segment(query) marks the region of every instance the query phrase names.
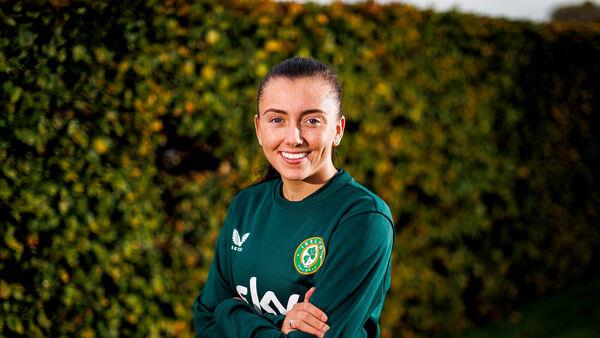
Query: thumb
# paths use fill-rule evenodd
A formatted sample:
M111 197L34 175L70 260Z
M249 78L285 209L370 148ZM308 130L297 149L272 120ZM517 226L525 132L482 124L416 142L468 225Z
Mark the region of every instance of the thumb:
M304 302L309 302L310 298L314 292L315 291L315 287L311 287L306 293L305 295Z

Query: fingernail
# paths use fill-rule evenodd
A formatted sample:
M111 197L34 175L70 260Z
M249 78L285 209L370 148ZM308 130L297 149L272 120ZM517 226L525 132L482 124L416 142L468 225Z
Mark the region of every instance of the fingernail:
M329 326L325 325L323 329L324 332L327 332L329 330Z
M325 315L324 314L321 318L323 322L327 321L327 316Z

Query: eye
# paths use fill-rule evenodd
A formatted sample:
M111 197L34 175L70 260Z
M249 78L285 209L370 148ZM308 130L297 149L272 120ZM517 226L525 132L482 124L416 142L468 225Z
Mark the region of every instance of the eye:
M317 125L321 123L321 120L319 118L311 117L306 120L306 123L310 125Z
M284 122L282 121L284 120L280 117L274 117L270 119L269 122L277 124Z

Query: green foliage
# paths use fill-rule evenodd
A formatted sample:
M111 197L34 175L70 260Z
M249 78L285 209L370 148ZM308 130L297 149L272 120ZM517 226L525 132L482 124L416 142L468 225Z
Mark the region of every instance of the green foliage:
M585 282L580 282L568 287L545 299L526 303L513 310L509 315L500 320L476 329L467 330L460 334L450 337L455 338L509 338L532 337L568 338L597 337L600 330L600 286L600 280L596 278Z
M191 336L191 304L206 278L214 243L230 200L237 190L254 182L265 163L255 139L252 122L257 84L271 66L292 55L312 56L334 65L343 77L347 128L338 156L338 164L389 202L397 223L392 286L382 318L383 336L428 336L452 332L498 316L512 304L549 292L588 272L597 260L599 186L598 103L600 69L599 25L538 25L449 13L422 12L406 5L345 4L241 3L157 1L99 2L57 1L35 5L24 2L0 4L0 70L1 93L0 142L0 334L10 336Z

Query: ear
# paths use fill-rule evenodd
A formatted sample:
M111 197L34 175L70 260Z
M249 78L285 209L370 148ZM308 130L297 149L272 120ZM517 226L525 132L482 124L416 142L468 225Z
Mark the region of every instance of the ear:
M337 121L336 126L336 133L334 139L334 147L337 147L340 143L344 133L345 125L345 116L341 116L341 118Z
M262 142L260 133L259 122L259 115L257 114L255 114L254 118L254 122L255 130L259 145L262 146Z

